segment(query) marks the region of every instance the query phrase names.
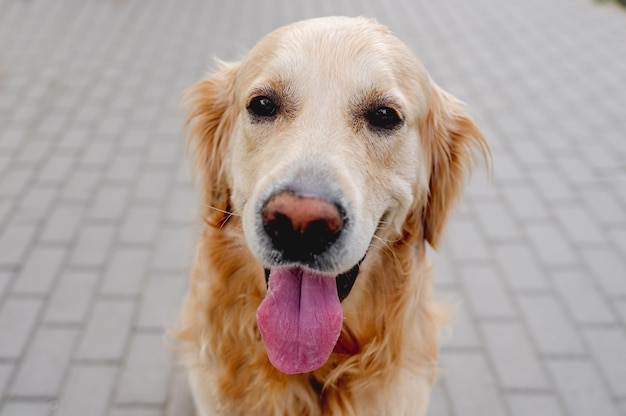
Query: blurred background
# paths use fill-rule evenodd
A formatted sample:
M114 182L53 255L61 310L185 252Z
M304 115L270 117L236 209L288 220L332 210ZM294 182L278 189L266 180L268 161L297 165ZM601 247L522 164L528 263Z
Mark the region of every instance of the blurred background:
M373 16L388 26L419 56L436 82L465 102L492 146L494 167L491 181L479 166L440 251L434 257L437 296L457 306L453 329L442 334L442 371L428 414L434 416L626 415L626 10L617 3L586 0L532 0L513 2L491 0L393 1L322 0L315 2L274 1L0 0L0 414L4 416L76 415L143 416L193 416L184 376L163 343L164 328L173 325L185 288L197 228L196 197L182 153L180 93L213 66L212 57L236 60L263 35L279 25L310 17L336 14Z

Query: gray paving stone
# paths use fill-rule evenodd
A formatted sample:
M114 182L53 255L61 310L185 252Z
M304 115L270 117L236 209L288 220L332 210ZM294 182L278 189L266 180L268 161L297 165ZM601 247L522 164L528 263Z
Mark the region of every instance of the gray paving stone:
M160 141L153 143L147 156L147 163L151 165L175 165L182 157L182 150L183 146L182 142L169 140L165 141Z
M490 356L493 362L501 385L507 389L550 389L550 384L527 335L520 324L513 322L484 322L479 325L484 335Z
M129 183L127 182L133 182L138 175L143 161L144 155L139 153L131 154L124 152L119 152L112 161L105 176L108 181Z
M40 132L49 133L47 134L54 135L60 133L64 128L67 123L67 116L64 114L56 114L51 110L44 119L39 123L37 130Z
M143 127L129 127L122 135L121 149L125 151L133 150L137 150L143 152L145 151L145 149L149 144L152 139L152 135L151 131L142 126Z
M151 266L153 270L176 271L187 270L191 263L196 230L190 227L182 227L178 225L176 226L168 226L162 227L161 232L158 238Z
M72 368L68 376L67 384L61 397L55 415L60 416L104 416L108 414L109 397L111 396L114 386L117 370L116 366L94 365L80 365Z
M180 304L186 288L186 280L177 275L173 276L153 276L149 281L147 286L143 292L142 302L137 323L137 327L146 329L151 328L155 329L172 328L176 321Z
M133 108L133 118L136 120L146 122L153 122L157 120L162 110L156 105L145 105L144 105Z
M49 215L40 237L40 241L51 242L64 242L66 243L72 241L75 237L83 216L84 209L81 207L60 205L53 209Z
M623 257L626 257L626 228L621 229L612 229L608 232L611 236L613 241L617 246L620 253Z
M11 160L9 151L2 150L2 154L0 154L0 172L4 172L7 169L10 164L12 160Z
M24 223L35 224L41 222L48 215L50 210L57 195L57 190L54 188L46 186L32 186L18 203L15 211L13 220L17 223Z
M14 151L20 147L25 141L28 133L26 128L22 127L13 126L5 129L0 136L0 149L7 152Z
M0 358L15 359L19 358L28 342L30 334L36 324L37 318L42 305L42 301L38 299L17 299L9 298L0 305L0 335Z
M502 152L497 153L493 151L493 162L494 178L498 183L502 183L506 181L516 181L523 180L525 177L524 171L520 166L518 162L506 153Z
M7 401L1 409L2 412L0 414L10 416L52 416L54 405L50 402L33 402Z
M614 196L606 190L596 188L594 189L583 189L580 193L584 201L594 215L601 224L622 224L626 223L626 213L623 207L621 207Z
M59 394L78 334L78 330L61 328L40 328L35 335L31 344L19 368L10 388L10 394L19 397L54 398Z
M459 274L460 280L466 289L472 310L478 318L514 318L516 313L512 307L512 301L508 295L504 286L495 269L490 266L467 265L459 268Z
M614 397L626 397L626 362L623 358L626 350L626 336L621 327L616 327L612 328L589 328L582 331L586 339L592 353L602 372L608 381Z
M87 103L81 107L74 115L74 119L83 122L88 122L93 123L98 118L99 114L99 110L98 106L94 104Z
M573 155L559 156L555 161L560 170L567 178L570 183L576 185L586 185L593 182L595 177L590 168L581 161L580 157Z
M544 265L551 266L562 266L575 265L579 263L578 258L571 245L558 228L551 223L543 224L530 224L526 226L527 234L531 243Z
M35 225L18 225L8 224L2 231L0 235L0 266L16 266L21 263L27 250L33 239L36 229Z
M444 246L439 252L429 251L428 256L433 265L433 280L436 285L453 286L457 285L457 279L455 271L451 268L452 262L450 259L450 255Z
M103 186L98 191L89 214L90 219L104 220L119 221L123 216L131 194L131 190L129 186Z
M38 140L31 140L22 146L17 156L17 161L22 164L28 166L33 166L42 163L51 150L52 143L48 136L46 138ZM19 172L27 173L29 176L34 173L33 169L29 168L22 170L16 170Z
M547 272L544 271L536 257L525 244L519 243L515 244L501 244L494 248L495 257L500 267L499 269L510 287L514 290L545 290L550 288L550 284L547 277Z
M7 386L12 373L14 369L14 364L10 363L0 363L0 397L3 397L5 390Z
M502 189L504 195L511 209L518 219L527 221L528 220L544 220L549 217L549 213L545 205L538 196L534 189L525 184L506 185Z
M87 318L87 314L93 294L98 280L98 276L95 272L71 271L63 273L50 299L43 319L48 322L67 324L69 323L76 324L84 322Z
M489 251L475 223L472 221L465 219L462 220L457 217L450 222L444 243L449 249L452 257L454 261L486 261L490 259Z
M586 350L574 326L555 297L550 294L541 294L543 295L521 296L518 297L518 302L528 325L529 330L534 339L539 351L544 354L561 354L566 355L585 354Z
M602 382L597 372L591 362L584 360L550 360L547 365L566 406L569 415L578 416L586 416L592 414L611 416L616 416L620 414L610 397L607 391L604 390Z
M520 239L521 235L518 227L512 215L500 201L474 201L474 208L482 229L484 230L486 238L489 242L499 241L515 241Z
M190 180L192 177L192 171L190 165L189 157L185 157L180 163L176 173L175 180L176 186L181 184L185 186L190 186ZM195 190L194 186L191 187ZM195 198L198 198L196 194Z
M138 99L130 92L117 94L112 100L110 106L111 110L122 112L126 112L130 110L135 106Z
M67 182L61 195L64 200L81 202L85 202L91 199L99 184L102 175L100 171L83 169L77 169Z
M604 249L600 248L590 248L583 250L582 255L587 266L592 272L597 281L606 293L611 296L618 295L626 295L626 279L623 277L626 276L626 262L612 250L608 248Z
M74 156L70 154L59 153L61 154L55 154L49 158L40 171L38 177L39 181L45 182L60 183L66 179L75 163Z
M96 301L91 315L84 331L83 337L77 352L78 359L119 361L123 359L124 350L131 328L135 306L135 300L117 300L101 299Z
M134 407L117 407L112 410L111 416L164 416L165 412L159 409L149 408L138 408ZM189 416L193 416L192 412ZM183 416L183 414L179 415Z
M81 127L75 126L67 128L57 144L60 149L67 150L77 150L82 149L84 145L89 137L90 133L88 128L80 126Z
M105 294L115 294L132 295L140 293L145 272L147 269L149 257L149 250L144 248L122 248L118 247L115 250L107 266L102 285L101 292Z
M510 408L512 416L528 416L532 415L553 416L560 416L564 415L562 408L557 398L552 394L528 394L521 393L517 394L508 394L506 398Z
M12 278L12 274L10 272L6 271L0 271L0 298L3 298L2 297L7 290L7 288L9 284L10 279Z
M622 322L626 323L626 300L616 301L615 305L617 312L621 318Z
M562 177L557 171L551 170L533 170L529 172L532 179L534 187L539 190L540 195L545 201L552 202L568 202L574 200L576 197L571 187Z
M488 171L486 166L480 166L472 172L471 179L465 189L464 198L470 199L474 202L497 199L498 191L494 182L493 177Z
M9 220L11 211L13 210L15 203L14 201L10 200L6 200L4 201L0 200L0 226L2 225Z
M12 292L39 294L43 295L49 292L66 256L67 249L63 247L44 247L38 246L33 249L24 263L12 287Z
M586 146L583 156L589 166L595 169L607 171L620 169L622 167L620 159L606 146L602 144L597 144L594 146Z
M519 158L521 162L527 166L539 166L544 167L549 164L550 160L544 149L543 149L537 144L531 141L515 141L510 144L515 151L515 155ZM532 171L535 172L545 170L533 168Z
M113 141L93 140L87 146L87 148L80 161L85 166L96 167L104 165L108 163L114 151L115 144Z
M556 271L551 273L552 279L561 299L576 322L580 324L602 324L615 322L615 317L607 305L607 302L595 286L592 276L580 270L569 270L567 271Z
M119 238L121 242L138 243L150 243L154 241L157 233L159 224L161 211L160 207L146 206L132 206L127 214L121 229Z
M116 227L112 225L93 225L89 224L82 227L72 254L70 258L70 264L80 266L104 266L108 257L109 252L115 236Z
M198 197L194 190L189 186L172 190L165 212L165 220L173 222L177 222L189 224L194 224L198 216Z
M121 132L124 128L126 123L126 115L111 115L105 119L99 119L99 125L96 130L98 134L113 138L118 137Z
M443 353L442 360L443 376L450 395L453 399L451 404L454 414L463 415L501 416L507 414L499 393L496 381L491 373L484 357L479 353Z
M157 126L157 132L168 140L173 137L179 137L181 136L183 121L179 114L175 115L176 111L179 106L178 99L180 88L172 83L169 91L163 92L164 95L168 96L170 104L167 106L167 110L175 110L173 111L167 111L160 120ZM183 149L183 142L179 140L177 143L178 150L180 153ZM176 74L168 74L168 77L176 76ZM185 82L180 85L190 85Z
M126 364L118 385L116 403L121 404L163 404L167 396L169 370L172 366L172 359L170 355L164 348L162 334L146 334L138 333L133 336Z
M168 189L170 178L170 173L166 172L162 170L146 170L139 176L135 191L134 198L138 200L159 202L164 200Z
M557 220L564 228L570 240L578 244L602 244L605 240L602 231L596 223L596 221L582 206L560 206L554 208Z

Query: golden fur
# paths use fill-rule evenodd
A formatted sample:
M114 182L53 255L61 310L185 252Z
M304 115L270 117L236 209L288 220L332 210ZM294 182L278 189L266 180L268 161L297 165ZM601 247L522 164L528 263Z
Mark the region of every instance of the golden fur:
M327 18L291 25L270 34L242 62L223 65L187 92L189 138L194 157L194 169L200 180L202 230L176 336L181 342L199 415L423 415L427 407L429 391L437 373L438 329L446 312L432 300L431 268L426 256L426 241L436 248L451 208L460 195L475 151L487 156L488 148L480 132L455 99L434 85L417 60L387 29L368 19ZM345 135L346 151L338 146L344 177L353 179L358 186L344 185L347 193L369 192L366 201L380 205L385 219L373 238L355 285L342 304L344 319L341 335L327 364L310 374L285 375L270 365L256 322L255 313L266 293L263 266L252 251L242 223L247 211L243 209L258 181L269 181L267 171L304 145L313 159L324 152L325 143L317 147L303 131L310 123L316 129L331 126L328 133ZM259 126L246 127L244 119L246 95L260 76L276 88L288 89L292 94L332 94L331 104L351 95L353 86L343 80L340 53L351 54L346 62L362 57L375 65L379 58L366 56L371 43L381 50L394 76L391 81L370 80L375 90L396 92L405 110L406 127L398 132L397 144L374 142L363 145L337 126L344 120L329 113L323 120L285 122L271 130L272 150L246 137L257 137ZM316 88L308 77L286 86L291 76L299 77L299 58L288 55L290 43L297 44L303 54L324 62L324 42L335 42L332 32L340 33L339 49L332 65L325 66L333 89ZM307 101L297 111L307 114ZM403 190L382 191L396 185ZM362 209L369 216L370 206Z

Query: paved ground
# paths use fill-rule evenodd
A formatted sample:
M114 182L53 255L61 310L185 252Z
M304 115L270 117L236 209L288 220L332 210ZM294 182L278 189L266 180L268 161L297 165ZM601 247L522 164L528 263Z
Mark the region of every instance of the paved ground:
M179 93L202 75L214 56L233 60L274 26L302 18L329 14L370 15L387 24L419 54L435 80L468 103L491 143L495 165L492 183L477 174L436 262L438 295L459 305L453 333L444 336L443 373L429 414L439 416L626 415L626 41L626 10L585 0L503 2L498 0L376 1L322 0L309 5L286 1L252 1L0 0L0 412L1 416L78 415L144 416L191 415L183 378L162 343L163 327L172 323L185 287L195 225L195 196L181 155Z

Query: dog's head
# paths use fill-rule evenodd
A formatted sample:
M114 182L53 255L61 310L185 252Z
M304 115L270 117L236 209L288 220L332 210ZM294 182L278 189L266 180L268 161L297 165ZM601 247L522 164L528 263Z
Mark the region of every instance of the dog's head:
M261 40L240 63L224 64L206 79L192 87L188 93L190 134L196 168L202 176L203 202L214 210L206 213L210 224L225 228L230 211L240 215L247 246L267 272L269 291L256 316L272 364L286 373L310 372L324 364L331 352L342 325L340 300L347 296L373 238L397 239L408 234L437 246L450 208L459 196L474 149L487 152L481 133L454 98L433 84L425 70L409 49L384 27L369 19L327 18L304 21L278 29Z

